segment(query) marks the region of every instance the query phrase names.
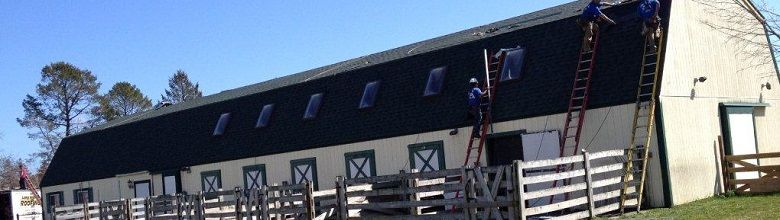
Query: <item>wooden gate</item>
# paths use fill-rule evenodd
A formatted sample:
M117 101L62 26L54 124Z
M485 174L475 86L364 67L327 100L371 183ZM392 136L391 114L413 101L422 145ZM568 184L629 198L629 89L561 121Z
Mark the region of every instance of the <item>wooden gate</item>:
M725 156L722 163L723 167L724 180L727 190L734 190L736 194L742 195L763 193L780 192L780 165L762 165L762 162L767 163L771 160L775 160L775 164L780 164L780 151L773 153L766 153L742 155ZM736 173L746 173L753 172L758 173L758 178L752 179L735 179Z

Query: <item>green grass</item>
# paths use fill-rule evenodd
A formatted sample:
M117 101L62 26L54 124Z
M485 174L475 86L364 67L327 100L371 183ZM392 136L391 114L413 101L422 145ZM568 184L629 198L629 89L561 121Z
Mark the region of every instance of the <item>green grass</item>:
M701 200L669 208L663 208L647 210L640 213L635 213L623 215L618 219L780 219L780 193L771 195L743 196L736 196L724 197L720 196Z

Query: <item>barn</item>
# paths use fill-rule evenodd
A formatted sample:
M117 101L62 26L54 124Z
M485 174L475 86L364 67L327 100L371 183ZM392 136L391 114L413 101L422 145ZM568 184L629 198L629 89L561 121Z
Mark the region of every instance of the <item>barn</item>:
M494 51L504 48L519 48L523 51L505 58L518 65L511 75L502 76L492 104L492 128L486 140L486 150L479 160L488 165L506 164L510 161L557 156L565 132L575 76L578 70L582 34L575 21L587 1L581 0L378 53L239 88L231 89L188 102L159 108L118 119L63 139L41 183L47 212L52 206L79 204L85 199L92 201L227 189L256 187L273 183L311 181L320 189L332 188L336 176L355 177L393 174L414 169L425 171L461 167L464 163L471 128L466 120L466 93L470 77L485 80L485 50ZM780 96L777 70L773 64L755 65L738 56L748 48L729 39L729 34L711 29L706 22L723 23L727 22L711 12L713 6L696 1L662 1L662 24L665 42L660 45L657 64L659 80L654 86L655 114L649 148L646 203L655 207L672 206L711 196L722 189L722 177L719 173L719 139L723 140L728 155L780 151L771 132L780 129ZM593 151L630 148L639 85L646 54L635 1L604 9L619 25L603 28L593 65L588 104L581 130L579 148ZM757 22L744 25L763 33L763 27ZM760 56L773 57L768 47ZM768 46L768 39L755 39ZM740 15L753 16L746 11Z

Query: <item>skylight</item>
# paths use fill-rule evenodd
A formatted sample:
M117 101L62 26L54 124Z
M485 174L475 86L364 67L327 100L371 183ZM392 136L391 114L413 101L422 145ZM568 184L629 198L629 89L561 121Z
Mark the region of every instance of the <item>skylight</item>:
M318 93L311 96L304 114L304 119L311 119L316 117L320 107L322 100L323 95L322 93Z
M526 52L525 48L517 48L508 50L504 63L503 69L502 71L500 80L503 81L516 79L520 78L523 69Z
M443 86L444 79L446 72L446 67L437 67L439 68L435 68L430 71L428 79L424 93L424 96L430 96L440 94L441 91Z
M223 134L226 127L229 121L231 113L223 113L219 118L218 122L214 130L213 134L214 136L218 136Z
M361 101L359 105L359 109L369 108L374 106L380 83L380 81L374 81L366 84L363 95Z
M257 120L255 128L262 128L268 126L274 107L274 104L268 104L264 106L263 107L259 116Z

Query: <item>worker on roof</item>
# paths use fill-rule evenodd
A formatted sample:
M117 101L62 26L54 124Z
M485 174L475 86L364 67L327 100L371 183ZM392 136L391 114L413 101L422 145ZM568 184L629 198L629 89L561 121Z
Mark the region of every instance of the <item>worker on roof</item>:
M578 18L577 23L582 29L584 31L585 35L583 39L583 47L585 51L590 51L594 33L596 30L597 32L599 28L597 22L604 21L612 25L617 23L611 19L601 12L601 7L606 6L613 6L618 4L621 2L612 3L604 2L603 4L601 0L592 0L583 10L582 15Z
M472 87L468 94L469 118L473 118L474 122L473 132L472 135L478 137L481 135L480 130L482 122L482 108L481 110L482 102L482 97L486 96L488 92L480 90L478 80L475 78L471 78L469 82Z
M658 0L641 0L638 9L639 14L643 22L643 26L641 34L645 37L652 47L655 48L656 39L660 36L660 30L659 26L660 20L659 14L660 8L660 4Z

